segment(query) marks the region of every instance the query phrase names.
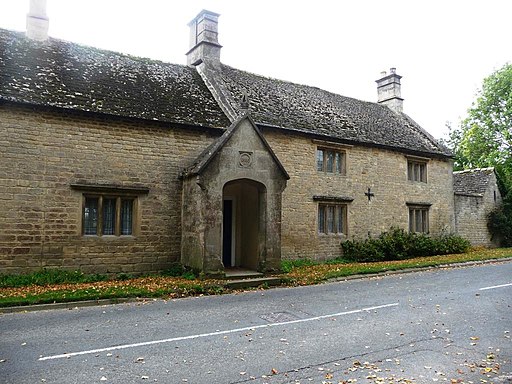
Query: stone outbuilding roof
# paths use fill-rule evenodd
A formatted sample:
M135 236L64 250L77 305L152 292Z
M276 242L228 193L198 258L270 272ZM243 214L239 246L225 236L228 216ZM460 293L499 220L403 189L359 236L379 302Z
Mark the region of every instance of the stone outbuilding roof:
M27 39L23 33L0 29L0 100L99 113L134 118L216 128L226 128L241 115L240 101L245 94L249 102L249 112L255 123L261 127L272 127L347 143L381 147L419 155L446 157L452 154L405 114L395 112L383 105L353 99L312 87L259 76L218 63L211 65L204 63L197 68L173 64L111 52L51 38L43 42Z
M483 196L487 189L492 176L494 174L494 170L493 166L488 168L475 169L453 172L454 193L457 195L476 196Z
M51 38L41 43L28 38L22 33L0 29L0 100L86 111L135 118L209 127L229 127L229 121L194 68L111 52Z

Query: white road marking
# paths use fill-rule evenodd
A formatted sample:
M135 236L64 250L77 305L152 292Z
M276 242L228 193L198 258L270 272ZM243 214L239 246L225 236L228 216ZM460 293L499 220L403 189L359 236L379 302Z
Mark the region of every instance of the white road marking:
M509 284L505 284L493 286L481 288L478 290L480 291L493 289L505 287L512 286L512 283L507 283Z
M307 322L329 318L346 315L371 311L379 309L397 306L400 304L398 303L392 303L383 305L342 312L295 320L277 323L272 323L246 327L228 330L185 336L171 338L137 343L114 346L96 349L49 356L39 358L38 360L42 361L65 358L69 358L75 356L90 354L95 354L103 352L153 345L178 341L195 339L241 332L258 329L274 327Z

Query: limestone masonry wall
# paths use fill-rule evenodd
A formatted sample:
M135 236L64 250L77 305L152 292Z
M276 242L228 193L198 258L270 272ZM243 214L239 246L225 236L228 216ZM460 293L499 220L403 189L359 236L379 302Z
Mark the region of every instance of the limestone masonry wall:
M458 234L471 241L472 245L476 245L490 247L498 246L498 239L494 239L488 228L488 215L498 206L502 203L502 198L498 188L496 178L493 173L486 191L482 196L470 196L458 194L454 196L455 204L456 229Z
M182 182L178 176L221 132L194 129L116 118L38 109L7 103L0 106L0 273L20 273L47 267L58 267L99 273L148 272L165 269L173 262L180 260L181 242ZM393 226L408 229L408 202L430 204L429 221L431 234L449 233L454 230L454 206L451 162L432 159L428 161L428 183L407 181L407 157L401 153L372 148L324 143L329 146L346 152L346 176L329 174L316 171L316 149L320 144L305 136L291 135L285 131L266 129L263 134L291 177L282 196L281 253L283 258L305 258L323 259L341 255L340 242L346 239L360 239L377 235ZM82 207L84 190L75 188L73 184L112 185L127 188L134 187L150 190L139 195L136 207L136 226L134 236L83 236L82 231ZM347 204L348 235L319 234L317 227L318 202L313 196L345 197L353 200ZM369 187L374 195L370 202L365 194Z
M3 104L0 110L0 273L17 273L48 267L79 268L85 272L145 272L161 270L180 258L181 224L181 182L178 178L179 172L187 165L215 138L211 135L202 131L122 120L104 119L83 115L56 113ZM125 187L136 186L149 188L149 193L140 195L138 200L136 236L83 236L81 228L82 191L74 189L70 185L78 182L82 183L119 185Z
M432 204L429 211L429 227L432 234L450 233L454 232L452 164L448 161L430 159L427 166L428 183L407 181L407 157L403 154L386 150L356 146L344 146L331 143L320 144L307 137L293 136L283 131L265 130L265 137L290 175L290 179L283 194L282 211L282 258L306 258L323 259L339 256L341 252L340 242L347 239L363 239L369 235L376 236L394 226L408 230L409 211L406 203L425 203ZM317 203L312 196L348 197L354 200L348 204L348 235L319 234L317 228ZM346 176L323 173L316 170L316 147L324 145L346 151ZM369 187L374 195L370 202L365 194Z

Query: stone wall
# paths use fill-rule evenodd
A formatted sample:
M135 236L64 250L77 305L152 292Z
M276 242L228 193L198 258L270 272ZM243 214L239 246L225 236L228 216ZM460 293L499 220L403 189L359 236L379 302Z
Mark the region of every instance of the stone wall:
M454 204L456 223L456 230L459 235L469 240L472 245L479 246L493 247L498 246L498 239L493 239L491 234L487 226L489 213L502 203L502 198L497 185L495 174L493 173L490 177L489 183L485 192L482 196L474 195L468 195L456 194L454 197Z
M178 176L221 132L215 132L118 118L32 108L7 103L0 106L0 273L19 273L46 267L56 267L102 273L147 272L165 269L173 262L179 261L182 249L181 217L182 213L182 182ZM291 177L282 195L282 217L271 218L277 228L281 225L281 249L267 249L267 257L273 260L281 254L283 258L307 258L324 259L340 255L340 241L377 235L393 226L408 229L408 202L430 203L430 233L452 232L454 228L452 170L450 162L430 159L428 163L428 183L407 181L407 159L404 154L380 149L315 142L309 137L278 130L266 129L263 134ZM135 187L150 190L138 196L135 236L82 236L82 206L84 190L73 188L75 184L114 185L121 189ZM313 196L349 197L347 236L318 234L317 226L318 202ZM316 148L320 145L346 151L347 169L345 176L316 172ZM267 233L277 245L279 234L272 230ZM369 187L374 195L370 202L364 194ZM260 164L263 173L269 166L268 161ZM279 211L276 206L268 212ZM193 181L189 187L197 188Z
M408 230L408 202L431 204L429 212L429 227L432 234L450 233L454 232L452 162L433 159L428 160L428 183L407 181L407 158L404 154L381 149L356 146L346 146L319 142L305 136L292 135L282 131L266 129L263 134L291 177L283 194L282 223L282 258L306 258L323 259L339 256L341 252L340 242L346 239L363 239L369 235L376 236L394 226ZM332 235L319 234L317 228L317 203L312 196L323 196L346 197L354 200L348 204L348 235ZM316 170L316 146L333 148L346 152L346 176L327 174ZM374 195L370 202L365 194L369 187Z
M213 139L215 133L119 119L106 116L101 118L86 114L70 114L45 110L37 110L7 103L0 106L0 273L19 273L46 267L79 268L86 272L112 273L119 272L147 272L161 270L180 259L181 231L181 182L177 176L184 166L188 166ZM135 236L83 236L81 227L82 191L70 187L75 183L149 188L149 193L140 195L137 204Z

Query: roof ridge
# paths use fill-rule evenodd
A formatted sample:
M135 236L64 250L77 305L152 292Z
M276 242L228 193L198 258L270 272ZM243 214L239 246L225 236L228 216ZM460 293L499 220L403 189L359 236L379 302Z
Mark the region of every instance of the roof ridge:
M477 168L466 169L458 171L454 171L453 173L455 174L472 173L487 171L494 171L495 169L495 167L491 167L493 166L489 167Z

